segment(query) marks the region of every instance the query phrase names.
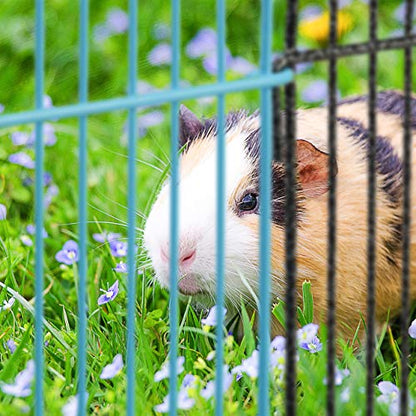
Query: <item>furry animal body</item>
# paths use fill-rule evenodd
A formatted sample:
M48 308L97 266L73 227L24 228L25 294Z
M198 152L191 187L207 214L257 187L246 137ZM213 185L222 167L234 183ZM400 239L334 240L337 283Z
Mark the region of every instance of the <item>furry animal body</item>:
M336 260L337 326L343 337L350 340L367 311L367 191L368 105L366 95L341 101L337 108L337 233ZM196 303L206 306L213 305L216 288L216 251L215 238L216 214L216 119L201 121L186 108L182 106L180 137L184 150L180 158L179 207L179 290L185 296L192 296ZM259 152L260 122L258 113L250 115L243 111L227 115L226 130L226 158L225 291L228 308L239 308L241 300L255 308L258 289L259 239ZM404 100L401 92L385 91L378 94L376 105L377 115L376 160L377 174L376 210L376 320L379 325L401 310L401 262L403 199L403 130ZM312 283L316 322L324 321L327 308L327 272L328 232L327 228L328 168L328 113L326 107L297 111L296 143L297 149L297 291L299 301L302 284L306 279ZM271 289L273 302L285 297L284 234L285 210L285 169L281 163L274 162L272 169L272 212ZM169 287L169 183L165 182L152 208L145 229L144 242L153 264L157 279L162 286ZM416 99L412 98L412 132L411 245L410 252L411 300L416 298ZM273 334L280 333L280 327L272 322Z

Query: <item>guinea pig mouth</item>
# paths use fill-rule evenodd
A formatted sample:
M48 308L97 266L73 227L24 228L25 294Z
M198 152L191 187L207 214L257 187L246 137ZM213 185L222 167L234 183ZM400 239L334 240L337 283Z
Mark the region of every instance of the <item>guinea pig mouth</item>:
M190 296L199 294L206 293L202 287L200 287L198 280L195 275L191 274L185 274L179 278L178 284L178 288L180 292L182 294Z

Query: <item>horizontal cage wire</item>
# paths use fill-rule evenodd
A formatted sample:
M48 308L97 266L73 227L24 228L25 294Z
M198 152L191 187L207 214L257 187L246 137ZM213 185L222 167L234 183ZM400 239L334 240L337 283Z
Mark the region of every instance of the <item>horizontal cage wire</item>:
M342 166L337 163L344 133L339 125L353 123L339 115L338 87L343 81L339 63L343 59L361 56L368 57L368 94L366 99L354 98L348 103L363 102L368 127L354 125L357 140L368 140L362 147L366 163L365 233L366 309L362 311L365 336L362 340L362 372L360 382L365 384L365 395L360 414L375 415L387 402L390 414L408 415L414 409L415 371L411 356L410 323L412 295L412 213L411 186L416 104L412 95L412 55L416 40L414 32L414 1L403 1L404 35L379 39L381 1L368 0L368 42L344 44L339 41L340 13L346 7L337 0L328 0L328 37L319 47L300 49L298 40L304 2L288 1L275 4L270 0L262 0L259 15L258 69L248 76L236 79L229 76L227 39L234 29L227 25L227 1L216 0L215 76L210 83L183 87L181 80L183 66L188 63L182 52L185 24L184 0L172 0L170 11L170 51L169 86L166 90L141 93L137 90L141 74L139 44L141 34L140 19L141 8L148 7L134 0L128 0L126 94L115 98L91 99L90 74L93 64L90 44L93 15L89 0L79 1L79 65L78 102L49 108L45 105L44 96L48 80L45 68L45 1L35 0L34 109L0 114L0 128L9 129L34 123L34 308L6 282L0 285L23 305L29 305L34 315L33 347L34 365L32 378L34 394L31 411L37 416L48 414L48 394L44 380L53 367L48 367L45 332L58 333L48 321L51 311L44 299L50 288L46 282L54 272L46 262L48 248L45 244L45 139L49 123L74 118L78 120L77 194L78 198L77 233L70 231L78 240L74 278L76 290L77 308L74 318L76 356L65 369L65 378L75 365L72 388L76 393L71 415L87 415L96 401L98 415L104 394L96 394L88 388L96 377L90 368L90 318L90 305L93 258L89 257L90 196L89 191L89 154L91 118L122 110L126 112L127 243L125 273L126 311L121 325L120 315L111 315L125 333L126 379L124 413L135 416L143 398L137 395L137 385L151 381L138 364L139 339L137 329L144 318L137 313L149 299L138 300L147 290L144 281L138 283L138 262L137 249L140 218L137 212L141 181L136 155L141 152L139 108L169 105L169 161L165 171L167 179L168 220L160 225L167 225L166 264L169 298L166 304L166 328L160 340L165 347L166 396L162 405L154 403L153 410L175 415L199 405L203 412L214 411L216 416L249 409L250 414L268 415L280 412L289 415L302 414L302 371L299 355L303 327L315 324L315 314L307 321L305 302L309 292L299 293L299 280L305 266L299 259L304 232L302 228L302 191L299 141L306 141L300 136L298 103L301 83L297 68L299 64L324 62L327 72L327 100L320 108L325 111L325 152L310 144L309 151L325 155L326 176L320 185L328 190L324 197L328 217L322 216L322 235L327 236L325 251L324 318L320 321L325 327L323 398L316 399L317 406L323 405L328 415L339 414L340 352L337 339L342 323L338 321L341 273L338 267L339 255L338 244L344 239L337 227L343 211L337 196L343 185L338 171ZM188 208L182 204L183 158L192 147L183 135L183 101L212 96L216 97L216 118L197 132L201 143L205 134L215 136L215 172L210 172L215 189L214 260L215 289L210 295L215 306L215 329L212 334L204 327L192 329L182 315L180 282L187 276L183 271L182 210ZM243 319L243 334L240 340L231 339L224 330L230 323L225 311L229 308L227 224L229 213L228 167L238 156L229 145L233 125L227 112L229 95L259 91L256 174L258 198L261 202L256 225L258 229L257 314ZM399 235L400 317L399 342L394 339L389 325L387 329L397 366L394 370L401 389L382 377L389 371L380 351L377 293L380 289L378 263L381 253L378 248L380 203L378 199L379 183L390 172L383 172L380 144L384 133L380 128L378 78L381 67L378 56L386 51L403 53L403 107L400 111L403 127L399 162L401 171L400 199L395 211L401 222L388 225ZM209 383L213 385L212 403L204 409L200 393L209 387L195 384L187 391L184 404L181 360L186 358L184 332L201 335L216 354L212 370L200 356L195 362L199 371L216 374ZM284 290L276 308L273 289L275 284L275 206L277 198L282 198L281 229ZM230 371L229 342L251 347L253 356L243 356L241 367L256 354L256 375L246 380L241 373ZM274 365L272 321L278 314L284 325L283 369L276 388L270 368ZM226 393L235 374L245 383L236 396L241 403L232 407L232 397ZM277 29L284 35L283 52L276 57L272 54ZM276 172L282 172L282 196L275 196ZM274 13L284 13L284 29L275 27ZM392 389L388 401L381 387L375 380L381 380ZM312 166L311 177L321 174L325 162ZM0 369L0 380L11 372ZM251 324L252 338L244 337ZM397 115L399 110L390 108L387 112ZM282 402L273 399L278 391ZM309 343L320 342L316 335ZM152 401L161 394L152 392ZM193 307L189 299L186 312Z

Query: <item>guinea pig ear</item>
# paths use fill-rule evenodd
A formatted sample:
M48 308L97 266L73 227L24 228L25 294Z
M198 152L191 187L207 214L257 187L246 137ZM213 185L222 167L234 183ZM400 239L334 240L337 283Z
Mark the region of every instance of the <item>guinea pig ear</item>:
M201 131L204 127L203 123L185 106L181 104L179 111L179 142L180 148L186 144L191 140L197 136L198 136Z
M326 153L316 148L313 144L306 140L298 139L297 141L297 168L299 180L302 186L302 190L307 197L317 197L328 191L329 187L329 155ZM338 170L336 166L336 174Z

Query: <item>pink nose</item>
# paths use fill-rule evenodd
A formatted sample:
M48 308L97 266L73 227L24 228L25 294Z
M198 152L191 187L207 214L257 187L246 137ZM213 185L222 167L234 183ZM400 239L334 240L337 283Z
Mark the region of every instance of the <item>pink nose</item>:
M196 257L196 250L195 248L191 248L189 249L179 250L179 268L183 270L184 269L188 268L194 261ZM169 256L166 252L166 251L162 249L161 252L161 257L164 262L168 263L169 261Z

